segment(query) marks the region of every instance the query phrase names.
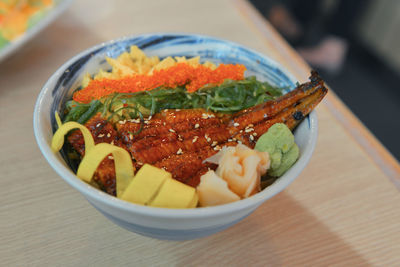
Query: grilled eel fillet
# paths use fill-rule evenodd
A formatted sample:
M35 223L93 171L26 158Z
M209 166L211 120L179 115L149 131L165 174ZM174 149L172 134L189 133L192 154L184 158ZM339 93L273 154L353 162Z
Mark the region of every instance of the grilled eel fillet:
M188 185L195 187L199 184L201 175L209 169L216 169L216 165L209 163L203 163L204 160L218 152L222 146L233 146L241 142L253 149L259 137L269 129L275 123L284 123L292 130L302 121L305 116L311 112L327 93L323 80L313 70L309 82L300 85L294 90L273 101L269 101L231 115L221 115L196 109L190 110L164 110L153 117L140 122L140 120L120 121L114 126L98 114L92 118L85 124L91 132L96 143L106 142L122 147L130 152L135 168L139 169L145 162L170 172L174 178ZM112 158L106 157L99 166L94 177L95 181L109 194L115 195L115 170ZM75 131L68 136L68 141L80 155L84 156L84 143L82 133ZM141 130L139 134L132 134Z

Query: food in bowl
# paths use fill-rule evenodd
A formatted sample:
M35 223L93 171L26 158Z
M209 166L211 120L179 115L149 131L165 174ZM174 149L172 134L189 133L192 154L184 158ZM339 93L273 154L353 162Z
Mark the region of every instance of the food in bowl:
M106 217L119 226L135 233L159 239L178 240L185 240L203 237L219 232L232 226L247 217L266 201L280 192L296 179L309 162L315 147L318 133L318 122L315 110L311 112L294 130L295 141L300 150L300 155L294 164L280 177L263 180L262 184L273 183L254 195L231 203L202 208L192 208L178 209L150 207L136 204L121 200L79 179L76 174L76 165L68 155L68 151L65 146L59 153L53 153L51 149L52 138L57 129L54 113L60 113L65 120L64 110L66 102L72 98L72 94L81 84L82 79L87 72L94 76L102 69L109 71L110 67L106 61L106 56L116 58L122 53L129 50L132 45L136 45L145 51L147 55L163 58L170 56L185 56L189 58L201 56L201 62L208 60L217 65L221 63L228 64L242 64L246 66L245 76L256 76L259 81L267 81L276 88L285 88L284 93L297 88L296 80L278 63L261 54L235 43L211 37L194 34L158 33L126 37L97 45L82 52L69 60L58 69L54 73L44 85L38 98L35 107L33 122L36 140L41 151L49 164L62 179L78 191L92 205ZM75 160L80 161L79 157Z
M167 57L160 61L159 57L148 57L135 45L130 51L119 55L117 59L106 58L112 67L111 71L100 71L94 76L86 75L80 88L74 92L73 99L66 104L58 132L53 140L57 149L62 145L64 134L75 128L80 128L68 134L69 154L70 159L75 158L79 164L77 176L106 192L119 198L139 204L159 207L180 208L196 208L199 199L200 206L218 205L245 198L260 191L261 176L268 174L268 168L272 165L272 177L279 177L295 162L299 153L291 132L321 100L327 91L317 72L312 72L310 82L300 85L293 91L283 95L283 89L272 86L253 77L245 77L245 66L238 64L215 64L207 61L201 64L201 58ZM238 173L246 173L250 174L234 177ZM262 151L253 151L254 146ZM223 162L229 162L224 168Z
M19 37L23 34L45 16L47 13L54 5L53 0L10 0L8 1L0 1L0 49Z

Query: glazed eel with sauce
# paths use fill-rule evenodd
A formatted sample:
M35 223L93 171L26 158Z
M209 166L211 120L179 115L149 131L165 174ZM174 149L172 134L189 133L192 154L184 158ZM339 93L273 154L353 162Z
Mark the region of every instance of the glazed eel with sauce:
M327 93L323 80L313 70L309 82L297 86L297 88L275 100L266 102L233 114L221 114L209 112L200 109L164 110L153 116L143 120L138 119L120 121L113 125L104 118L99 113L86 122L85 126L91 131L96 144L104 142L113 144L124 148L131 154L136 170L146 163L165 169L172 174L173 178L191 186L195 187L199 184L201 176L209 169L214 169L218 166L211 163L204 163L204 160L215 154L224 146L234 146L238 143L242 143L253 149L256 142L274 123L284 123L292 130L311 112ZM115 195L115 172L113 160L111 155L102 161L95 174L94 179L101 188L111 195ZM84 140L80 131L74 131L68 137L68 141L81 156L85 154Z

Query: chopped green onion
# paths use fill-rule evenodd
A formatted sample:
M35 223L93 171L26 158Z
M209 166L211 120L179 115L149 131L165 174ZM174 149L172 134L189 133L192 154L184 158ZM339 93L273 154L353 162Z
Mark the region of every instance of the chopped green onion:
M92 116L102 107L102 116L111 119L122 110L131 110L129 113L123 113L132 118L143 117L143 114L149 115L153 115L164 109L187 109L202 108L209 111L227 113L232 113L275 99L281 95L284 89L271 86L266 82L259 81L254 77L248 77L241 81L226 80L223 84L216 86L208 85L192 93L187 92L184 87L170 88L161 87L148 91L143 91L135 93L115 93L101 99L101 101L96 100L88 104L83 104L73 101L69 101L66 106L67 114L64 121L71 121L85 122Z

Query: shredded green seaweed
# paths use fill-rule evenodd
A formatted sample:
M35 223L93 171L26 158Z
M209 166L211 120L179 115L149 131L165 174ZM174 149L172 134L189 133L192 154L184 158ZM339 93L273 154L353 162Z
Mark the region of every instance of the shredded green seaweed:
M184 87L170 88L166 88L160 87L149 91L145 91L134 93L118 93L112 94L100 100L94 100L88 104L82 104L72 100L67 103L64 121L76 121L80 123L84 123L98 112L101 112L103 117L107 117L108 120L133 119L139 118L143 121L143 116L149 116L157 113L164 109L187 109L202 108L208 111L227 113L233 113L277 98L282 95L284 89L275 87L266 82L259 81L253 76L240 81L226 80L223 84L216 86L206 86L190 94Z

